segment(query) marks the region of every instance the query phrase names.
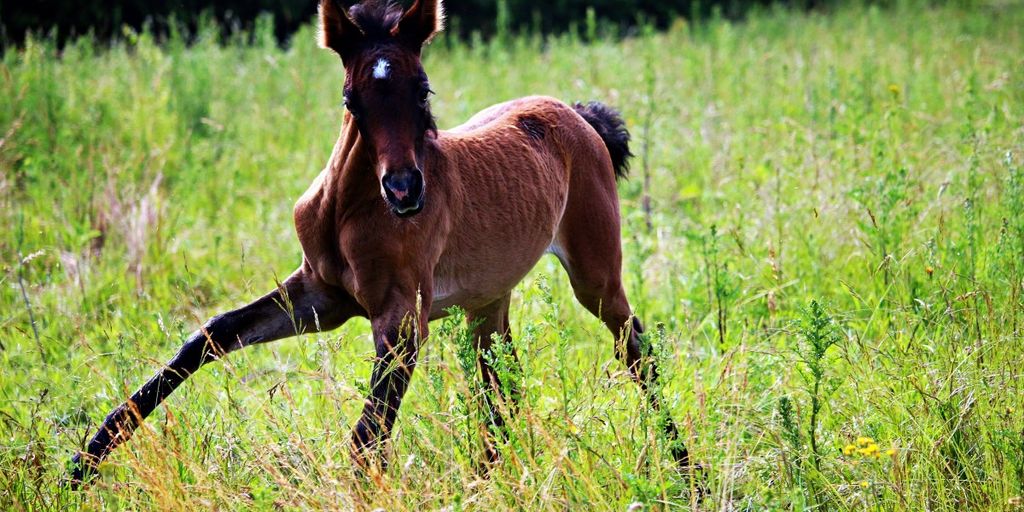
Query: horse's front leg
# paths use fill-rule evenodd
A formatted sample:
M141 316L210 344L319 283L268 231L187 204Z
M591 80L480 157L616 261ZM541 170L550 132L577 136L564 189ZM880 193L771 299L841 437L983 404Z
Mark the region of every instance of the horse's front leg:
M281 284L278 288L245 307L213 317L200 329L190 336L173 359L130 397L108 415L84 451L73 458L72 482L76 484L83 481L113 449L128 439L141 422L182 383L202 366L240 348L255 344L269 342L315 329L328 330L336 328L353 316L361 314L361 308L345 293L321 283L301 268Z
M410 382L416 363L420 343L428 336L428 323L432 296L427 288L407 286L387 291L369 307L371 324L376 353L370 384L370 394L367 398L360 418L354 429L352 437L352 458L357 465L365 468L378 458L378 450L389 437L396 420L399 407ZM381 467L386 466L387 460L383 457L379 457Z

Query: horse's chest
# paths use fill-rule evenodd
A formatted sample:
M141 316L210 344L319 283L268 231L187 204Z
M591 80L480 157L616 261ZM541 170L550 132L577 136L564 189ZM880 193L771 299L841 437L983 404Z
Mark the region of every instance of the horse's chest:
M341 285L341 277L344 272L344 260L340 258L335 243L336 238L330 216L324 213L318 195L307 192L297 203L294 210L294 217L296 234L303 251L304 262L317 277L325 283L337 286Z

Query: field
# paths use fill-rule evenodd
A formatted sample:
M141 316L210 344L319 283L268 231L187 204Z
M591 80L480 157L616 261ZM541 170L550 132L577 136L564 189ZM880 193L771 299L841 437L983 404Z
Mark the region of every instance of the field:
M481 404L475 369L467 361L467 333L457 316L434 325L400 416L387 474L357 478L348 457L349 430L361 408L373 351L366 320L237 353L190 379L103 467L98 481L81 493L60 487L69 460L107 412L156 371L203 321L271 289L299 263L301 254L292 226L292 205L327 160L340 126L342 69L337 57L315 47L312 26L281 49L264 28L223 41L209 28L191 45L130 32L111 48L83 38L60 52L43 38L2 56L0 85L0 510L122 509L593 510L744 509L1023 510L1024 497L1024 7L1013 2L962 7L846 7L825 15L765 10L742 22L675 23L668 31L612 39L593 26L555 38L503 35L492 42L437 40L425 53L440 127L453 126L492 103L527 94L549 94L568 101L598 99L622 109L631 129L635 154L630 180L621 182L626 287L664 369L659 389L701 471L695 478L674 466L654 415L613 355L612 336L574 300L566 275L551 255L513 293L512 332L523 361L521 410L511 423L504 461L485 478L479 470Z

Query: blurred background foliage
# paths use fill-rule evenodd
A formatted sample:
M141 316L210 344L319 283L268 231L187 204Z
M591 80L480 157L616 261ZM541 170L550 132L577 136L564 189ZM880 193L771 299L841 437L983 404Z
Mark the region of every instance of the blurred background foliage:
M21 44L28 33L55 37L60 44L79 36L90 34L101 40L121 38L125 26L138 31L146 29L159 36L177 30L191 37L200 32L201 27L217 24L221 33L237 34L250 32L258 23L273 23L273 32L280 43L287 43L292 34L315 14L318 0L33 0L0 3L0 42L4 47ZM454 0L446 3L449 20L449 33L467 39L476 34L485 39L508 32L529 33L546 33L585 30L588 23L601 26L604 30L626 35L645 23L663 27L676 18L699 19L710 17L741 18L752 9L761 9L775 5L798 9L828 9L839 0L785 0L773 2L769 0L553 0L547 3L524 0ZM891 0L866 1L870 3L891 3ZM339 0L346 5L355 4L355 0Z

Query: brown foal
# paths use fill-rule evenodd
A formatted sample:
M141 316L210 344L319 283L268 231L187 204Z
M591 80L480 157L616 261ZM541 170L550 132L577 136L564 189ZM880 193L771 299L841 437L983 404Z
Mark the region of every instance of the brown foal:
M130 434L172 391L205 364L244 347L292 336L316 327L330 331L356 315L370 319L376 350L370 393L352 436L352 456L361 465L389 435L416 363L418 348L427 337L430 320L443 317L451 306L463 307L475 329L482 378L496 395L503 389L485 354L494 334L508 338L510 292L546 251L555 254L566 270L578 301L605 324L616 340L616 353L645 391L657 372L641 343L642 326L631 310L621 283L620 217L615 178L626 175L629 136L618 113L598 103L571 107L553 98L529 97L493 106L452 131L437 131L429 107L430 86L419 59L422 47L442 28L442 0L418 0L406 11L389 1L368 1L346 10L331 0L320 1L321 44L340 55L345 69L344 95L347 112L329 163L295 205L294 220L304 255L301 266L275 290L243 308L216 316L189 337L176 356L123 404L110 413L84 451L75 456L73 478L77 483ZM671 420L666 425L677 461L686 466L687 453ZM499 456L491 439L486 454L493 463ZM492 410L493 427L501 427L500 414Z

